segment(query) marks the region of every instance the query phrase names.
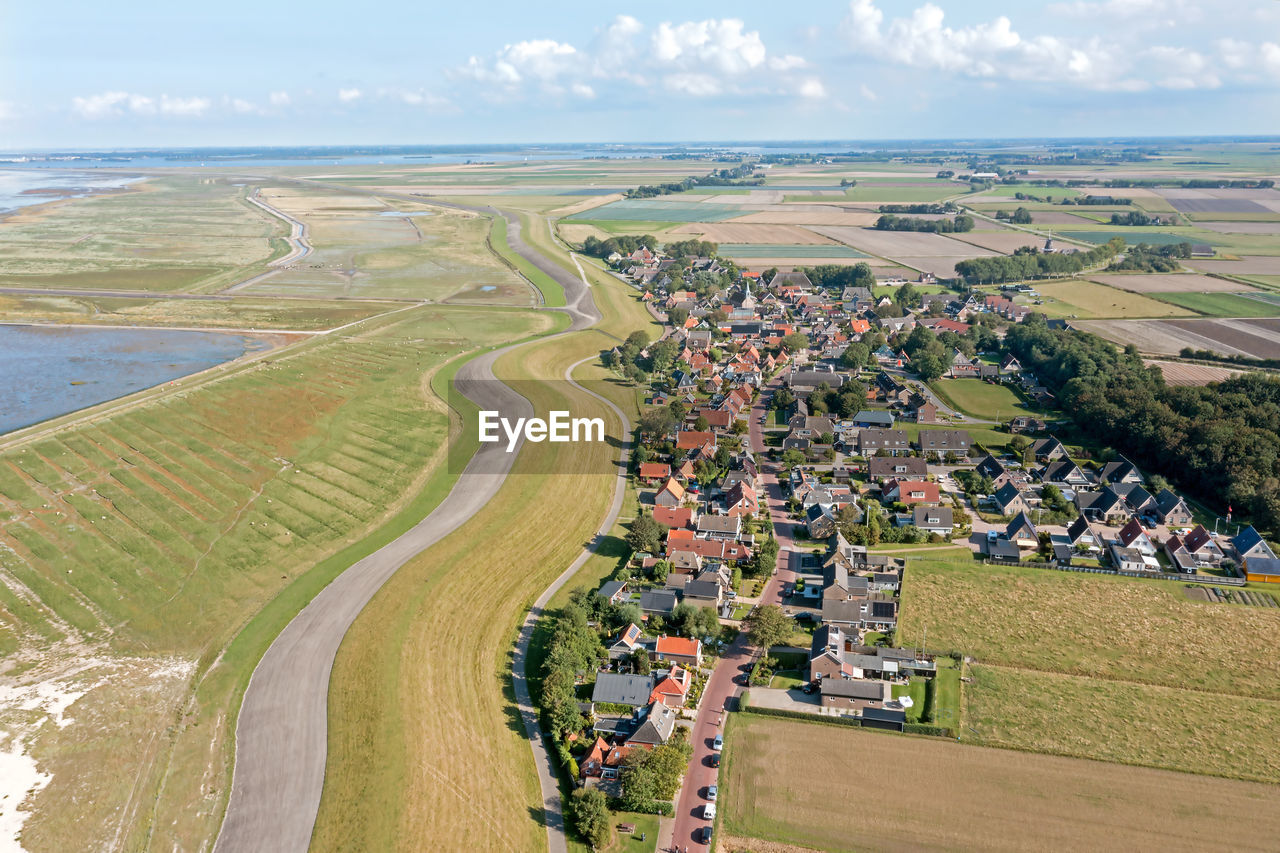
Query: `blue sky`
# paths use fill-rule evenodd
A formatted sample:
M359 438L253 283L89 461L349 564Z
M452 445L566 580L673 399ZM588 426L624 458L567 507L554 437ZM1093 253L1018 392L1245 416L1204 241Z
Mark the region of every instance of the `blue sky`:
M495 0L473 4L389 0L375 4L227 2L202 4L132 0L123 4L7 4L0 39L0 149L202 145L466 143L1244 134L1280 134L1280 1L1070 0L1011 2L860 0L817 4L651 2L624 12L622 4Z

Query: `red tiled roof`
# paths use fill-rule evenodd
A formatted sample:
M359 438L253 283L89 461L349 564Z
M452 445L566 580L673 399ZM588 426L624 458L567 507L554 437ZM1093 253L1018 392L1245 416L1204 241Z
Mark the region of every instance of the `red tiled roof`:
M673 529L680 529L689 527L692 523L693 509L688 507L671 508L655 506L653 510L653 518L660 524Z
M700 641L696 639L664 636L658 638L655 644L655 652L659 654L672 654L690 657L696 657L700 650Z
M696 448L708 443L714 444L715 438L714 433L710 431L698 431L682 430L677 433L677 448L686 450Z
M647 463L641 463L639 471L640 477L644 479L653 479L666 478L670 477L671 471L670 465L666 463L658 463L651 462Z

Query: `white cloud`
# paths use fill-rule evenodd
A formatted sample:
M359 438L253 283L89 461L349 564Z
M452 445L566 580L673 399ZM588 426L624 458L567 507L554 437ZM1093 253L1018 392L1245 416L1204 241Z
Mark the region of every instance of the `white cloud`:
M164 115L193 117L202 115L209 109L211 102L208 98L198 97L179 98L162 95L160 100L159 109Z
M339 88L337 95L339 100L344 103L351 103L361 98L363 93L359 88L352 87L350 88Z
M878 95L864 83L859 85L859 91L863 98L873 102L878 100Z
M276 91L269 94L269 102L272 106L281 107L289 105L291 100L289 93L286 91Z
M18 112L11 102L4 101L0 101L0 121L12 121L18 117Z
M887 19L874 0L851 0L848 13L839 28L845 41L854 52L881 61L983 79L1023 81L1071 85L1098 90L1140 91L1154 87L1177 89L1218 87L1222 81L1211 59L1200 52L1175 46L1125 44L1109 35L1117 28L1100 27L1109 36L1074 39L1052 35L1021 35L1007 15L959 28L945 25L945 10L929 1L915 9L909 16ZM1147 14L1154 8L1182 7L1180 0L1106 0L1100 3L1077 3L1057 8L1069 14L1107 15L1108 10L1127 15Z
M136 93L114 91L72 98L72 109L82 117L93 120L131 115L152 115L159 114L176 117L198 117L208 111L212 104L211 99L204 97L176 97L165 94L158 98Z
M811 98L826 95L822 81L811 73L802 77L797 73L810 66L803 57L792 54L771 55L758 31L748 30L743 20L731 18L661 23L651 30L633 16L620 15L598 30L590 42L582 47L552 39L528 40L506 45L488 58L472 56L463 67L452 69L450 77L488 85L481 96L505 101L528 89L554 97L597 98L602 92L619 96L627 86L647 90L657 85L672 93L695 98L747 93L798 94Z
M827 93L824 85L818 78L807 78L800 82L798 90L798 94L802 97L809 99L822 99L826 97Z
M250 101L240 98L228 98L227 103L234 112L241 114L260 114L262 111L257 105Z

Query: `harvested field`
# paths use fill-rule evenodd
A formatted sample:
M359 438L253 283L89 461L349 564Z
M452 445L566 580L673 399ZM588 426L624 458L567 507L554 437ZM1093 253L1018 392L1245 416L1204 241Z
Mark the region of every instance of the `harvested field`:
M748 214L734 219L733 223L754 224L858 226L872 225L878 218L879 214L832 206L804 205L779 205L772 209Z
M1016 249L1023 247L1043 248L1045 240L1035 235L1019 231L1008 230L995 232L977 231L948 235L954 239L1000 253L1012 254Z
M902 612L898 640L903 647L920 642L926 623L931 647L963 650L982 663L1177 688L1199 692L1280 700L1280 659L1270 651L1280 645L1280 610L1200 604L1187 600L1176 583L1018 567L990 567L971 562L920 561L912 562L902 595ZM1195 647L1196 667L1186 666L1187 645Z
M1169 324L1185 333L1191 333L1210 338L1219 343L1219 349L1226 347L1250 356L1260 358L1280 358L1280 319L1219 319L1215 320L1169 320Z
M1254 299L1250 294L1224 293L1220 292L1214 293L1175 292L1164 294L1151 294L1157 299L1189 309L1205 316L1231 318L1276 317L1280 315L1280 306L1266 300Z
M942 235L924 232L883 231L869 228L856 228L832 226L812 227L816 232L871 254L893 259L912 257L954 258L958 260L982 256L991 256L999 253L975 247Z
M1222 233L1280 235L1280 221L1203 221L1197 220L1197 226L1209 230Z
M1160 273L1146 274L1134 274L1102 274L1090 276L1090 280L1134 293L1180 293L1239 292L1254 289L1234 282L1199 274Z
M894 260L913 269L931 273L941 278L951 278L956 277L955 264L976 256L979 250L975 249L975 251L967 254L944 256L896 256Z
M1280 740L1274 737L1274 724L1280 717L1280 702L1179 689L976 664L969 669L974 680L966 688L966 739L982 744L1260 782L1280 782ZM1219 713L1230 706L1231 714Z
M1199 321L1211 327L1202 327L1196 331L1171 326L1167 320L1086 320L1072 322L1072 326L1098 335L1122 346L1133 343L1141 352L1176 355L1185 347L1208 350L1227 355L1250 355L1244 351L1227 345L1213 337L1206 336L1214 331L1210 325L1218 321L1208 320Z
M838 248L832 241L804 228L794 225L741 224L740 219L732 222L684 224L672 230L672 234L691 235L719 243L746 244L826 245Z
M1198 851L1209 848L1265 851L1280 828L1280 813L1274 808L1275 786L961 744L934 738L897 736L832 725L733 713L728 724L724 762L721 822L723 835L762 840L744 848L765 853L794 853L796 844L825 851L870 850L1040 851L1073 849ZM861 790L866 783L865 767L893 768L876 776L875 793L887 801L921 803L930 819L915 808L834 808L801 780L819 780L840 790Z
M707 205L696 202L662 201L647 199L626 199L569 215L568 220L649 221L716 222L734 218L741 213L741 209L728 205Z
M840 258L851 259L868 258L866 254L845 246L834 244L810 245L806 246L767 244L727 244L720 244L719 251L722 255L744 258L765 258L777 256L785 256L797 258Z
M1044 302L1034 308L1050 317L1101 318L1114 317L1163 317L1192 316L1192 311L1138 294L1083 280L1040 283L1037 288Z
M1229 275L1280 275L1280 256L1241 256L1239 260L1234 261L1220 260L1205 260L1191 259L1182 262L1184 266L1207 273L1219 273Z
M558 225L557 229L562 239L571 244L581 244L589 235L602 240L607 239L612 235L591 224L565 222Z
M1167 384L1174 385L1199 386L1224 380L1240 374L1244 371L1239 369L1148 359L1143 362L1149 366L1156 366L1160 368Z

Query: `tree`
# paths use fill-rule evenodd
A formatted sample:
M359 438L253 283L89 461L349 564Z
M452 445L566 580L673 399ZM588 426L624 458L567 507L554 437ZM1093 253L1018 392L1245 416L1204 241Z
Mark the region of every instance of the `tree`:
M697 431L706 431L710 429L710 425L705 415L700 414L695 421L694 428Z
M642 512L631 524L626 538L627 543L634 551L650 553L656 553L659 549L661 542L667 531L666 527L656 521L650 514Z
M946 358L931 350L927 350L912 358L911 367L923 381L928 382L938 380L946 371L947 367Z
M853 370L858 369L866 365L870 354L870 351L866 345L858 342L854 342L849 345L841 356L840 360L843 367Z
M920 294L911 283L906 283L897 289L892 297L895 304L905 310L912 308L920 303Z
M649 334L643 330L636 330L629 334L625 343L630 346L638 350L641 350L648 346L649 340Z
M789 352L794 353L808 348L810 342L808 336L802 333L794 332L783 337L781 341L782 346Z
M638 604L630 602L618 605L615 613L616 623L623 627L632 624L638 625L643 624L643 612Z
M759 577L771 575L775 567L780 547L776 539L771 536L757 546L750 565L750 572L753 577Z
M786 641L794 632L794 624L778 605L764 605L756 608L743 620L749 641L767 654L769 649Z
M610 814L605 793L598 788L582 788L574 791L570 800L569 808L572 824L580 835L591 843L593 847L600 848L609 842L610 834Z
M686 627L686 632L693 637L714 637L719 633L720 627L719 619L714 609L710 607L699 607L696 612L690 619Z
M651 668L651 662L647 650L643 648L635 648L628 656L628 660L636 674L645 675L650 674Z
M645 410L640 419L639 426L642 433L652 437L659 437L664 436L671 432L677 422L671 409L660 407Z
M788 470L804 463L806 460L805 454L799 450L792 448L783 452L781 459L782 465Z
M742 435L748 432L749 427L746 421L742 419L735 419L732 424L731 429L732 433L736 435Z
M771 399L771 407L776 410L785 410L795 403L796 398L790 390L784 387L775 391Z

